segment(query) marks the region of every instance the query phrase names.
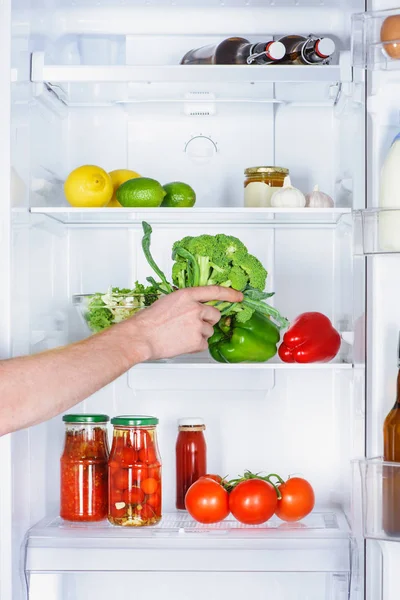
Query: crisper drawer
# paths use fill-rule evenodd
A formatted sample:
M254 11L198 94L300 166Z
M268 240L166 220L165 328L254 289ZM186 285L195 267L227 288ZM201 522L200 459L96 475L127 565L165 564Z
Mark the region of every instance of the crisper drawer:
M153 563L153 572L117 573L81 573L50 575L43 574L31 576L29 600L42 600L47 597L53 600L108 600L112 598L144 598L148 600L220 600L242 600L246 598L253 600L348 600L349 578L346 574L316 573L255 573L233 572L228 573L166 572L159 571L161 565Z

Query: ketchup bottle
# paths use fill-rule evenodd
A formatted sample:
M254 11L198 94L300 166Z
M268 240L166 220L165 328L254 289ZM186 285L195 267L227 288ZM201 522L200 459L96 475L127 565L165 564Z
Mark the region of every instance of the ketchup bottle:
M179 430L176 445L176 509L185 510L185 495L190 486L200 477L206 474L207 470L206 457L206 443L204 435L205 425L203 419L195 417L183 418L178 420Z

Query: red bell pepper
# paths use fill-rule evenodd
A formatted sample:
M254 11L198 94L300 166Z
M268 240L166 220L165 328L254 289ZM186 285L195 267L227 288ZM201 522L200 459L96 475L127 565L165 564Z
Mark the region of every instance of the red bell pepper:
M279 348L278 353L282 361L287 362L305 363L322 362L327 362L333 359L338 353L341 343L340 335L333 327L330 319L321 313L315 312L307 312L298 316L284 335L282 343Z

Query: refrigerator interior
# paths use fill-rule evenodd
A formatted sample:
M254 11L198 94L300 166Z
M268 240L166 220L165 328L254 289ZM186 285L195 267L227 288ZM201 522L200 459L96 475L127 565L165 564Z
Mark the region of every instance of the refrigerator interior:
M88 536L86 529L64 527L54 519L59 509L59 459L63 442L63 426L60 418L12 435L13 533L14 576L13 600L28 584L31 598L48 597L62 600L95 595L102 599L132 586L152 597L199 597L200 586L213 600L223 590L236 600L245 590L261 600L267 593L281 600L314 600L362 597L363 541L355 531L351 533L351 459L364 455L365 437L364 352L365 256L353 256L353 230L350 208L365 208L365 114L363 73L356 69L352 83L350 55L351 13L364 11L363 1L231 1L221 2L176 2L86 3L14 2L12 16L12 81L11 158L12 236L11 355L16 356L53 348L88 335L71 303L72 294L106 290L109 285L128 286L150 274L140 251L140 215L128 222L115 211L80 214L70 210L63 196L62 182L71 170L82 164L98 164L107 170L129 168L161 181L185 180L195 188L198 199L193 218L154 216L153 252L164 271L171 269L169 249L175 240L189 234L228 232L241 238L269 269L267 288L276 292L273 302L289 320L304 311L317 310L327 315L345 339L335 363L302 367L273 363L228 367L192 357L169 363L141 365L77 407L81 412L156 414L160 420L159 432L163 469L163 511L169 515L158 534L127 531L104 526ZM199 414L206 420L209 471L233 476L246 469L303 474L314 486L317 501L316 518L299 531L274 521L268 531L188 532L174 513L174 447L179 417ZM308 33L311 20L314 31L334 37L338 50L332 66L306 72L306 82L290 67L289 82L281 69L266 68L267 77L256 68L253 82L235 76L226 82L198 80L190 66L183 81L175 77L177 63L188 49L238 34L255 41L291 32ZM335 211L325 214L276 213L269 223L260 217L231 217L243 204L243 169L260 163L289 167L293 184L308 193L316 184L335 199ZM372 135L380 136L380 156L374 156L376 173L397 124L383 126L380 117ZM387 331L386 306L378 304ZM372 406L381 407L381 399L368 398Z

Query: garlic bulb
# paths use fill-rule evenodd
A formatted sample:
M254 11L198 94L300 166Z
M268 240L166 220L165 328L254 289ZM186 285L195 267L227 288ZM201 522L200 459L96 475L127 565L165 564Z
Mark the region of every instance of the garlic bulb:
M276 191L271 198L271 206L274 207L295 208L300 207L304 207L306 203L306 200L304 195L299 189L295 188L291 185L291 180L289 175L285 177L283 187Z
M319 186L315 185L313 192L306 195L306 206L312 208L329 208L334 206L333 199L328 195L324 193L319 191Z

